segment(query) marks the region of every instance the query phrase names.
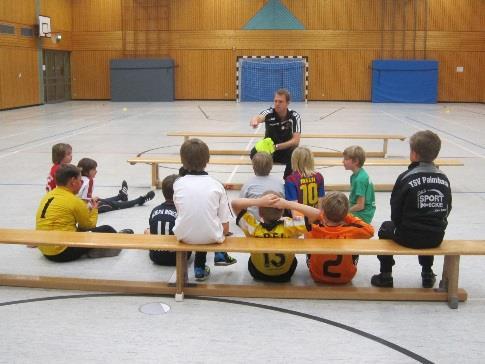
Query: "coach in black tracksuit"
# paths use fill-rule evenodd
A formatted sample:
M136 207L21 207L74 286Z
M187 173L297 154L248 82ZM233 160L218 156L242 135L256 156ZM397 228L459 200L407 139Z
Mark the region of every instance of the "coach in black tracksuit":
M446 175L435 166L432 161L436 158L440 150L441 142L438 136L430 131L422 131L413 135L410 139L411 152L410 157L412 162L406 171L399 175L393 189L390 202L391 206L391 221L384 222L379 231L379 238L384 239L392 239L401 245L412 248L419 249L434 248L439 246L443 240L447 223L447 218L452 208L452 198L449 180ZM395 263L393 256L378 256L381 266L381 274L373 276L371 282L374 286L392 287L392 267ZM419 256L419 262L422 267L422 273L423 287L428 288L433 287L435 280L432 270L434 256Z
M261 123L265 122L265 138L271 138L275 146L275 151L273 154L273 162L280 163L286 165L283 178L285 178L292 173L291 162L291 156L294 149L299 145L301 132L301 126L300 115L295 111L287 108L290 102L290 93L285 89L280 89L275 92L274 99L274 106L261 112L259 115L253 117L249 123L254 129ZM251 159L257 151L254 147L250 153Z

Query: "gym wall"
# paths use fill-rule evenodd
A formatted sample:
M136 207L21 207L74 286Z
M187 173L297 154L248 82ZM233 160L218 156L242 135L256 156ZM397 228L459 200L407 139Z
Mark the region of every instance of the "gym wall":
M485 69L485 1L478 0L280 0L304 26L306 30L242 30L244 26L265 4L264 0L26 0L1 0L0 5L0 23L16 24L18 34L21 26L35 25L35 3L40 3L41 13L52 17L52 31L62 33L62 41L56 44L43 39L39 47L71 50L72 99L110 99L109 60L113 58L134 57L139 58L170 57L175 60L175 99L235 99L235 65L237 55L301 55L309 58L309 100L371 100L371 60L380 58L401 59L437 59L440 63L438 101L485 102L485 76L479 71ZM35 39L0 34L0 109L39 103L37 54L39 45ZM10 91L13 86L22 90L14 95ZM27 76L18 79L19 68ZM464 67L464 73L455 72L458 66Z

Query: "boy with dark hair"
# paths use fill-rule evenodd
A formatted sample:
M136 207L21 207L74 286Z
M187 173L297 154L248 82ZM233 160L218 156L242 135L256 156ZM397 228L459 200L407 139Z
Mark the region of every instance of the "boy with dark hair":
M392 239L401 245L412 248L419 249L435 248L441 244L448 223L447 219L452 207L452 197L450 183L446 175L435 166L433 162L438 155L441 147L441 141L438 135L427 130L415 133L410 139L410 164L407 171L403 172L397 179L391 195L391 221L385 221L381 226L378 234L380 239ZM380 287L393 287L392 267L395 263L393 256L378 256L381 265L379 274L372 277L371 284ZM419 262L422 267L422 287L427 288L432 288L436 280L432 267L434 260L434 256L419 256Z
M271 155L267 153L260 152L255 154L252 160L252 165L255 176L253 176L242 186L240 193L240 198L256 198L261 196L264 192L269 190L284 194L284 183L283 179L270 175L271 170L273 165L273 161ZM247 209L259 220L260 218L258 208L252 206Z
M246 236L251 236L261 238L292 238L300 236L307 232L310 226L309 223L318 219L320 214L318 209L291 201L287 201L274 191L266 191L261 198L243 198L232 200L232 207L237 216L236 222L243 231ZM297 261L294 254L260 253L252 253L248 262L248 269L253 278L257 280L275 282L289 282L297 266ZM287 217L282 218L283 209L295 210L306 216L305 219L300 218L294 219ZM251 213L246 210L249 206L255 206L259 208L259 213L263 220L263 222L258 221Z
M225 189L221 183L211 177L204 171L209 159L209 148L201 139L191 138L183 143L180 150L180 155L183 166L183 176L176 180L173 186L174 192L173 200L178 214L173 231L179 241L190 244L222 243L229 230L229 218L231 214ZM194 263L195 278L200 281L208 278L210 270L206 263L207 252L196 252ZM224 252L216 252L214 258L214 265L230 265L238 262Z
M349 196L350 207L349 212L370 224L376 211L374 186L367 173L363 167L366 157L364 149L362 147L354 145L349 147L344 150L343 155L344 158L343 163L346 170L351 170L352 174L350 178L351 188Z
M177 215L177 211L174 204L173 199L174 192L173 189L173 183L181 176L173 174L164 178L162 182L162 192L165 199L165 202L154 208L151 213L149 219L149 224L150 228L145 231L146 234L165 235L174 235L173 229ZM176 253L171 251L157 250L149 250L149 256L152 262L158 265L169 266L176 266ZM186 255L188 260L191 255L191 251Z
M110 225L96 226L98 216L97 201L93 200L91 209L77 195L82 183L80 171L76 166L69 164L63 164L58 169L55 176L57 183L57 187L45 195L40 202L36 215L36 230L75 231L86 231L110 233L117 233ZM120 254L120 249L96 249L60 246L39 246L39 249L47 259L56 262L67 262L79 259L82 255L87 254L89 258L110 257ZM119 232L130 233L134 233L131 229L126 229Z
M46 191L48 192L52 190L56 187L56 183L55 176L56 172L62 164L67 164L71 163L72 159L72 149L71 145L64 143L58 143L52 146L52 161L53 165L47 178Z
M312 230L305 236L309 238L332 239L370 239L374 234L374 228L360 219L348 213L349 211L349 202L345 194L338 192L331 192L323 199L322 206L322 223L312 225ZM357 272L357 268L358 256L346 255L338 255L310 254L307 261L310 273L315 282L320 282L330 284L345 284L351 281Z

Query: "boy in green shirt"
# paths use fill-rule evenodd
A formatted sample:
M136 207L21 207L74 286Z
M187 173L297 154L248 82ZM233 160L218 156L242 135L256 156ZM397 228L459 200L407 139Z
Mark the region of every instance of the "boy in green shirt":
M351 190L349 197L350 208L349 212L355 216L370 224L374 215L376 207L375 204L375 196L373 184L363 166L366 158L364 149L359 146L350 146L344 150L343 155L344 159L343 164L346 170L351 170L352 174L350 178Z

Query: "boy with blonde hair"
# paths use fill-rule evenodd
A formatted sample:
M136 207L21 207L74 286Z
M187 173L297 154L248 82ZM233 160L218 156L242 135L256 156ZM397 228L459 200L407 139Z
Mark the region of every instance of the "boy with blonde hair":
M284 184L283 179L272 175L270 175L273 165L272 155L262 152L257 152L252 159L252 165L255 176L251 177L242 187L240 193L240 198L257 198L263 195L264 192L269 190L284 194ZM259 212L257 207L252 206L247 209L259 220L260 219Z
M366 223L359 218L349 214L349 202L345 194L338 192L331 192L323 199L322 206L322 210L323 214L321 223L312 225L312 230L305 236L309 238L332 239L370 239L374 234L374 230L372 226ZM331 284L344 284L350 282L357 272L357 268L358 256L344 255L335 255L311 254L307 262L310 273L315 282Z
M376 210L374 186L363 166L366 158L365 153L362 147L354 145L345 149L343 153L343 164L346 170L351 170L352 174L350 178L351 188L349 197L350 207L349 212L358 217L367 223L371 223L371 222Z
M191 138L183 143L180 149L180 155L184 171L184 175L176 180L173 185L174 194L173 198L177 213L178 213L173 230L178 240L188 244L222 243L229 229L229 218L231 214L225 189L221 183L209 176L205 169L210 157L208 147L201 139ZM194 263L195 278L200 281L208 278L210 270L206 263L207 252L196 252ZM214 265L230 265L238 262L224 252L216 252L214 258Z

